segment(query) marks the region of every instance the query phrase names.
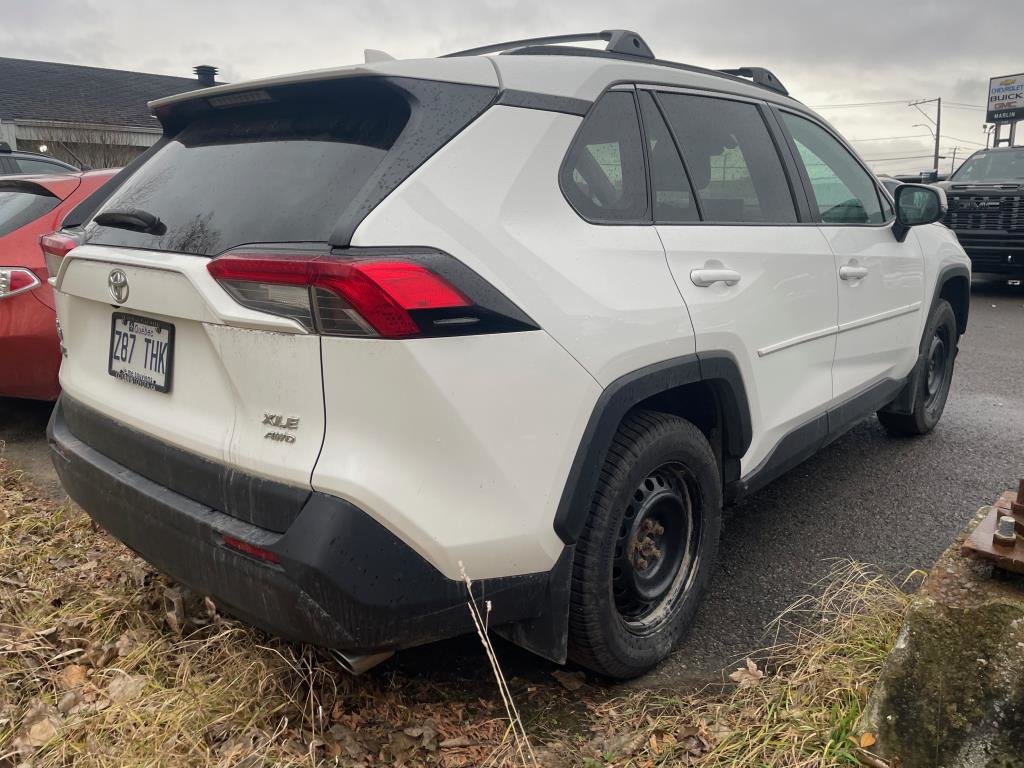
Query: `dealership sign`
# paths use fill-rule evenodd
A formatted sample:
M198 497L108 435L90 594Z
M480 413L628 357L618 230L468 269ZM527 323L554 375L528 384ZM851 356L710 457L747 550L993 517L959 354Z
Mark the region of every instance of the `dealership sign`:
M1024 73L1020 74L994 78L990 79L986 121L991 123L1016 121L1024 119Z

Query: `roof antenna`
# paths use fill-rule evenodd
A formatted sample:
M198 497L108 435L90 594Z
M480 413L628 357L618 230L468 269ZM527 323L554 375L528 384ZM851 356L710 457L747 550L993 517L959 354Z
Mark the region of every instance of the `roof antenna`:
M393 56L384 51L376 49L364 49L364 61L366 64L386 62L396 60Z

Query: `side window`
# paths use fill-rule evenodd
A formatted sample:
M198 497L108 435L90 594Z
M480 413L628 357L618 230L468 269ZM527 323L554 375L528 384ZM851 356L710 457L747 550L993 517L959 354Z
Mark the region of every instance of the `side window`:
M614 91L606 94L596 103L580 128L560 172L560 182L566 197L580 215L590 220L632 222L645 220L648 216L647 186L640 127L633 92Z
M16 162L20 169L20 173L29 174L40 174L69 173L68 169L61 165L41 160L18 158Z
M782 118L792 136L812 187L816 205L822 222L834 224L882 224L886 219L882 209L876 184L873 178L838 140L823 128L810 120L787 112L782 112Z
M895 215L894 207L887 195L879 195L882 201L883 215L884 219L887 221Z
M698 221L699 215L683 165L674 141L650 92L642 91L639 95L643 123L648 145L648 157L651 170L651 176L655 223L682 223Z
M658 96L665 109L669 124L676 136L706 221L724 223L748 222L789 223L797 220L793 197L778 153L759 109L752 104L709 97L663 93Z

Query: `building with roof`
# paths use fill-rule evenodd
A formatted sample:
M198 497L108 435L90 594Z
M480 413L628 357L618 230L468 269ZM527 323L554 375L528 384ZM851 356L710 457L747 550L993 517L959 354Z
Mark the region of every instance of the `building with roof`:
M0 140L14 149L45 153L82 168L121 167L155 142L161 134L161 128L146 106L149 101L215 84L216 68L208 65L195 66L195 78L179 77L67 64L0 57Z

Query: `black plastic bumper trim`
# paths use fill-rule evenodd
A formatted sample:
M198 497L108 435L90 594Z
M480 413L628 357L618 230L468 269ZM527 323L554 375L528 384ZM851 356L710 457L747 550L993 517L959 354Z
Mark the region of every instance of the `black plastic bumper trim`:
M297 487L253 475L170 445L91 408L63 394L59 406L70 433L115 462L162 486L173 488L185 497L259 527L278 533L284 532L300 513L311 494L310 488Z
M369 653L413 646L473 630L467 604L467 586L461 581L449 579L373 518L345 500L314 492L285 533L276 533L225 514L132 471L73 434L65 417L66 403L59 400L47 429L54 465L67 493L101 526L157 568L201 595L208 595L227 612L269 632L293 640L355 653ZM536 618L547 608L550 571L509 577L474 580L472 588L476 599L491 601L491 625ZM222 545L226 534L277 553L280 565L260 562Z

